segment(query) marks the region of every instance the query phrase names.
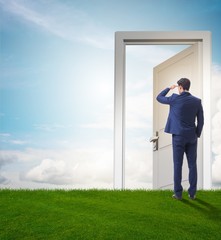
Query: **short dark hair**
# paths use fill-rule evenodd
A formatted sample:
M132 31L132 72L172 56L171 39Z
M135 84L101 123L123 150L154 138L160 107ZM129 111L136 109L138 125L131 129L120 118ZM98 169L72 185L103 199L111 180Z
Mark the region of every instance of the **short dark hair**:
M181 79L177 81L178 86L182 86L183 89L189 91L190 85L191 83L189 79L185 78L181 78Z

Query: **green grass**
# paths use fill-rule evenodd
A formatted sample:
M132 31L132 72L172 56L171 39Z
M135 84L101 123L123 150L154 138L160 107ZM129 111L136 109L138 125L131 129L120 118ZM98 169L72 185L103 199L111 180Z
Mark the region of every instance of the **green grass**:
M221 239L221 191L198 191L197 200L194 201L187 198L187 193L184 193L184 198L181 202L171 198L172 191L146 191L138 190L134 191L78 190L69 191L59 190L0 190L0 240L12 239L15 240L20 239L24 240L37 239L63 239L115 239L151 239L155 240L160 239Z

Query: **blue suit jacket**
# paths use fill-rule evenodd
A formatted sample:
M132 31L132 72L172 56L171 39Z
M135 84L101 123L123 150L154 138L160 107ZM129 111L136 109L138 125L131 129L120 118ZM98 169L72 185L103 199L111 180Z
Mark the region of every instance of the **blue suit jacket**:
M173 94L167 98L166 95L170 90L170 88L166 88L157 96L157 100L161 103L170 105L170 109L167 121L165 128L165 132L186 137L189 139L192 139L200 136L203 128L204 122L203 108L200 99L193 96L188 92L183 91L180 95L176 94ZM197 118L197 126L195 122Z

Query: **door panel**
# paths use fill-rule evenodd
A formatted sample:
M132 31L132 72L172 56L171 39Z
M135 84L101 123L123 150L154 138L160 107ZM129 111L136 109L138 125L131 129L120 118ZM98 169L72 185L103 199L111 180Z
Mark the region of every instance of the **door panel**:
M180 78L185 77L189 78L191 81L191 85L190 90L191 94L201 98L202 87L200 83L200 44L195 44L155 67L153 71L154 78L153 89L154 87L154 92L153 96L154 100L153 115L153 127L154 135L158 134L158 148L154 149L153 147L153 189L173 189L173 167L172 144L172 135L164 132L164 128L166 123L169 110L169 106L167 105L161 104L156 101L156 96L164 89L176 83ZM202 141L201 137L198 144L198 187L201 188L202 186L202 159L201 155ZM188 188L188 169L186 157L185 155L184 157L182 179L182 184L185 190ZM170 91L167 96L171 95L173 92L178 93L176 88L174 91Z
M158 188L163 189L169 189L173 188L173 182L171 178L171 175L173 167L173 162L169 160L172 158L172 148L167 145L167 147L161 148L161 150L159 152L159 160L158 165L159 163L158 170ZM167 156L167 158L164 157Z

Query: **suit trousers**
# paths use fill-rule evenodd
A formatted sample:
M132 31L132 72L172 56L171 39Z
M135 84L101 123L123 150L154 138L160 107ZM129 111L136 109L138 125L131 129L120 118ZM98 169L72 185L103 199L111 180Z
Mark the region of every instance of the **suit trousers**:
M188 192L190 196L194 196L196 194L197 186L197 137L193 139L189 139L185 137L173 134L172 137L173 152L174 172L174 192L176 196L181 197L182 196L183 188L181 183L182 179L182 169L184 153L186 154L189 171L189 185Z

